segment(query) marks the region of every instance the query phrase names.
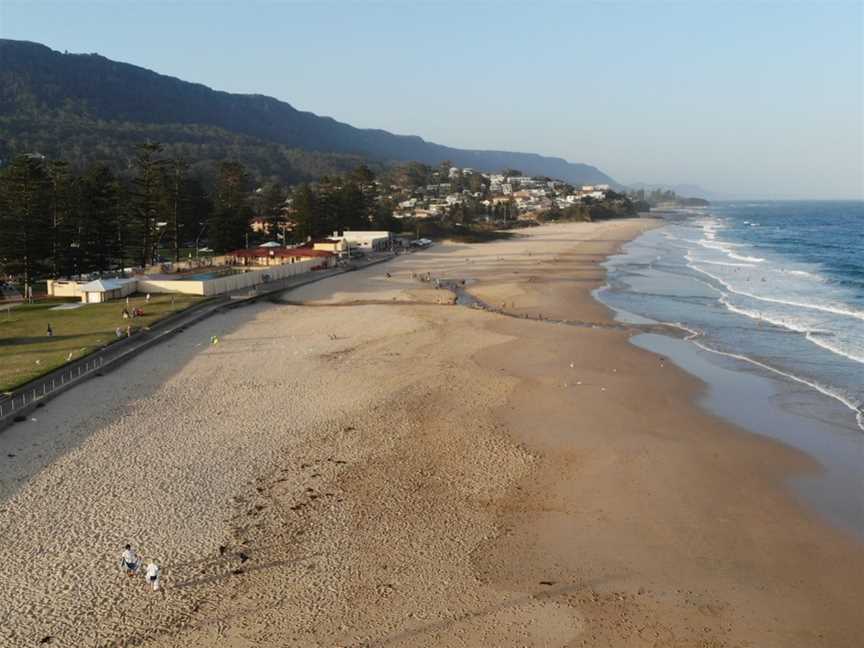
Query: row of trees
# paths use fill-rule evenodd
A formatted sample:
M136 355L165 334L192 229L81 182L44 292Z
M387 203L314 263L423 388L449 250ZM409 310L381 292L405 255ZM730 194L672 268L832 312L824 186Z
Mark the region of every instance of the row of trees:
M608 190L604 199L598 200L586 198L580 203L561 208L556 205L549 210L542 214L541 221L593 221L636 216L642 209L641 205L623 194Z
M224 248L242 245L249 226L251 185L248 175L239 163L228 162L221 164L215 188L208 192L199 180L190 176L188 160L162 158L160 145L149 143L139 146L128 176L118 176L107 164L93 163L79 173L73 173L66 162L32 155L18 156L0 171L0 265L5 273L21 277L26 285L41 276L69 276L150 263L164 251L175 260L180 260L182 248L199 241L203 233L209 230L210 243ZM285 192L276 187L264 194L282 207Z
M372 171L366 165L361 165L349 174L337 177L325 176L316 184L303 184L295 188L291 195L290 220L293 226L293 238L299 241L327 236L333 232L349 229L360 230L366 229L391 230L398 228L398 222L393 216L393 206L389 199L383 195Z
M19 277L27 284L42 276L69 276L114 270L131 265L144 266L164 255L176 261L205 243L219 253L257 242L250 224L255 218L265 226L259 237L282 238L285 242L325 236L338 229L391 229L396 225L389 202L381 197L373 172L365 164L346 175L325 177L316 184L301 184L291 192L274 180L259 187L240 162L221 162L215 182L209 187L191 173L189 160L164 156L160 144L140 144L127 175L118 175L106 164L96 163L75 174L66 162L33 155L18 156L0 171L0 270Z
M664 189L657 188L649 190L641 189L634 191L628 193L628 197L646 207L655 207L662 204L671 204L681 206L687 206L696 207L710 205L709 201L702 198L686 197L681 196L674 191L669 189Z

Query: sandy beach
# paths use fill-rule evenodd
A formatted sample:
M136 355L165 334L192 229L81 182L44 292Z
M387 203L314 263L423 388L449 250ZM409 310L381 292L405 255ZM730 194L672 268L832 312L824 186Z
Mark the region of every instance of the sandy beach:
M474 245L449 243L294 290L280 297L209 318L112 372L62 395L0 435L0 646L133 646L191 648L273 646L591 646L735 648L858 648L864 633L864 544L807 509L784 484L789 477L821 470L811 457L710 416L694 403L705 387L667 360L629 344L633 331L616 325L590 292L605 282L601 260L656 221L636 220L551 225L520 231L514 239ZM155 593L119 572L119 554L127 541L162 566L163 592ZM423 274L466 282L466 290L503 314L455 305L452 293L416 279Z

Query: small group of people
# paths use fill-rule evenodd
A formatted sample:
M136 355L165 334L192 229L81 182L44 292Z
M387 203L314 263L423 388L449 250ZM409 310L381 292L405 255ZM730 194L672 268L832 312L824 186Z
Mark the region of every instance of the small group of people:
M124 307L122 314L123 319L126 320L144 316L144 312L142 308L136 306L131 312L126 308Z
M136 552L130 544L126 544L121 556L121 569L131 578L140 572L144 561ZM157 563L152 559L145 569L144 575L146 582L152 586L153 591L160 591L160 569Z

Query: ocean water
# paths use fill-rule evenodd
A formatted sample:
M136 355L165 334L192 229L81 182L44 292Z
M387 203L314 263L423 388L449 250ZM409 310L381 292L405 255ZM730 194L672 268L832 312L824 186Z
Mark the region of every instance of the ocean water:
M843 416L834 419L864 435L864 202L722 202L707 209L671 217L664 227L650 231L624 247L621 253L607 261L609 285L597 296L617 311L623 320L672 323L686 331L688 340L702 350L804 389L817 393L842 406Z
M815 458L820 468L790 475L788 482L793 491L827 520L864 540L864 281L864 202L740 202L716 204L707 209L670 216L663 227L644 233L607 261L608 285L594 293L626 322L672 324L681 331L685 339L648 333L635 336L631 343L662 355L707 384L701 406L740 427L785 443Z

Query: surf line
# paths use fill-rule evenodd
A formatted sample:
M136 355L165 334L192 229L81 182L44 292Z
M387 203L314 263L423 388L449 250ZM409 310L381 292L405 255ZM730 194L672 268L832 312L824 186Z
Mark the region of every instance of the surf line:
M677 328L687 333L684 339L707 352L740 360L774 373L804 385L840 402L855 414L856 425L864 432L864 410L842 396L816 383L792 374L784 372L776 368L743 355L717 350L706 345L698 340L704 334L678 322L664 324Z
M696 266L688 263L688 267L713 279L726 288L729 292L761 301L789 306L793 306L808 309L864 320L864 312L853 310L848 310L830 305L826 305L793 301L761 296L735 288L721 278L714 275L707 271Z

